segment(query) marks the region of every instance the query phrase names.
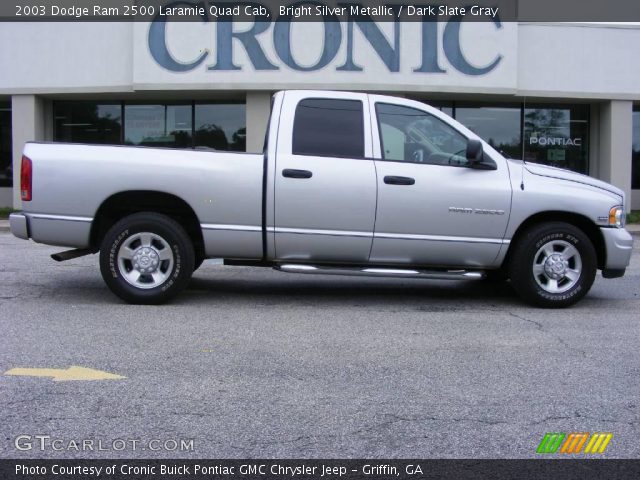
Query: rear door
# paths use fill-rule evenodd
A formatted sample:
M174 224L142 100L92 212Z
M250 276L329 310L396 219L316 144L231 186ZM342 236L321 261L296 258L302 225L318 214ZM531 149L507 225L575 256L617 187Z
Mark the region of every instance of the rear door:
M372 244L376 202L376 174L372 154L371 131L367 95L341 92L311 92L296 91L284 93L279 125L274 183L274 217L275 257L280 260L365 263L368 259Z

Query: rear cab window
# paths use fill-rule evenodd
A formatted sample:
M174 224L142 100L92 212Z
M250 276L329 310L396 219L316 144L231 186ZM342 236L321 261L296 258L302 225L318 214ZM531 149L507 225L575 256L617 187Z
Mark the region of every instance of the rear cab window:
M297 155L328 157L365 158L363 102L359 100L316 98L308 98L300 101L296 106L292 137L292 154Z

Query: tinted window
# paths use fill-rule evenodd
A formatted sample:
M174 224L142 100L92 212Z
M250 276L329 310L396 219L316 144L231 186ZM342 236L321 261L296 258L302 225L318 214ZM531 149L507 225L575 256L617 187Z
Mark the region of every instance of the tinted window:
M180 104L150 103L143 104L126 102L110 104L87 101L55 101L54 106L54 115L55 119L54 140L63 142L105 144L119 144L185 148L200 147L210 147L219 150L246 151L246 109L243 103L198 103L192 102ZM5 124L4 110L0 102L0 125L4 140ZM9 120L11 115L10 109L7 109ZM0 147L4 148L5 143L0 143ZM0 169L0 182L3 173Z
M187 148L192 146L192 126L191 105L127 105L125 107L125 128L124 143L128 145L137 145L161 147Z
M518 158L522 157L521 128L521 106L499 105L466 105L464 106L456 106L455 119L482 138L494 148L508 158Z
M633 112L632 135L632 189L640 189L640 107L635 107Z
M445 165L464 165L468 162L466 158L467 139L459 132L441 120L425 112L407 107L388 104L376 104L376 109L381 140L382 158L386 160L404 161L418 163Z
M12 136L11 132L12 128L11 107L9 102L0 102L0 186L12 186L13 182L12 181Z
M536 162L567 169L582 173L588 173L589 115L589 105L548 105L540 106L528 106L524 111L524 160L531 162Z
M326 156L358 158L364 157L364 141L363 108L362 102L353 100L321 99L306 99L297 104L293 130L292 154L300 155Z
M54 137L55 141L75 143L110 144L119 144L121 140L122 111L120 104L106 104L86 101L74 101L64 102L54 102L54 114L55 122Z
M195 104L195 131L194 142L196 147L204 146L220 150L246 151L246 109L244 104Z

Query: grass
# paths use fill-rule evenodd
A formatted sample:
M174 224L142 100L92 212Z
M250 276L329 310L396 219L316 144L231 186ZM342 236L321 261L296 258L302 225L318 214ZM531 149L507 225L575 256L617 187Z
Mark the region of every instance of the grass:
M12 208L8 207L1 207L0 210L0 219L7 219L9 216L9 214L16 211Z

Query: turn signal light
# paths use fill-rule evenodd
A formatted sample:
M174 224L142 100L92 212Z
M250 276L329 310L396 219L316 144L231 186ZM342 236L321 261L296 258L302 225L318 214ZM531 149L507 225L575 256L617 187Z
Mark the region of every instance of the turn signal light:
M22 201L32 201L32 161L28 157L23 155L21 165L21 197Z
M623 228L625 223L625 214L623 206L618 206L610 209L609 216L609 225L614 226L618 228Z

